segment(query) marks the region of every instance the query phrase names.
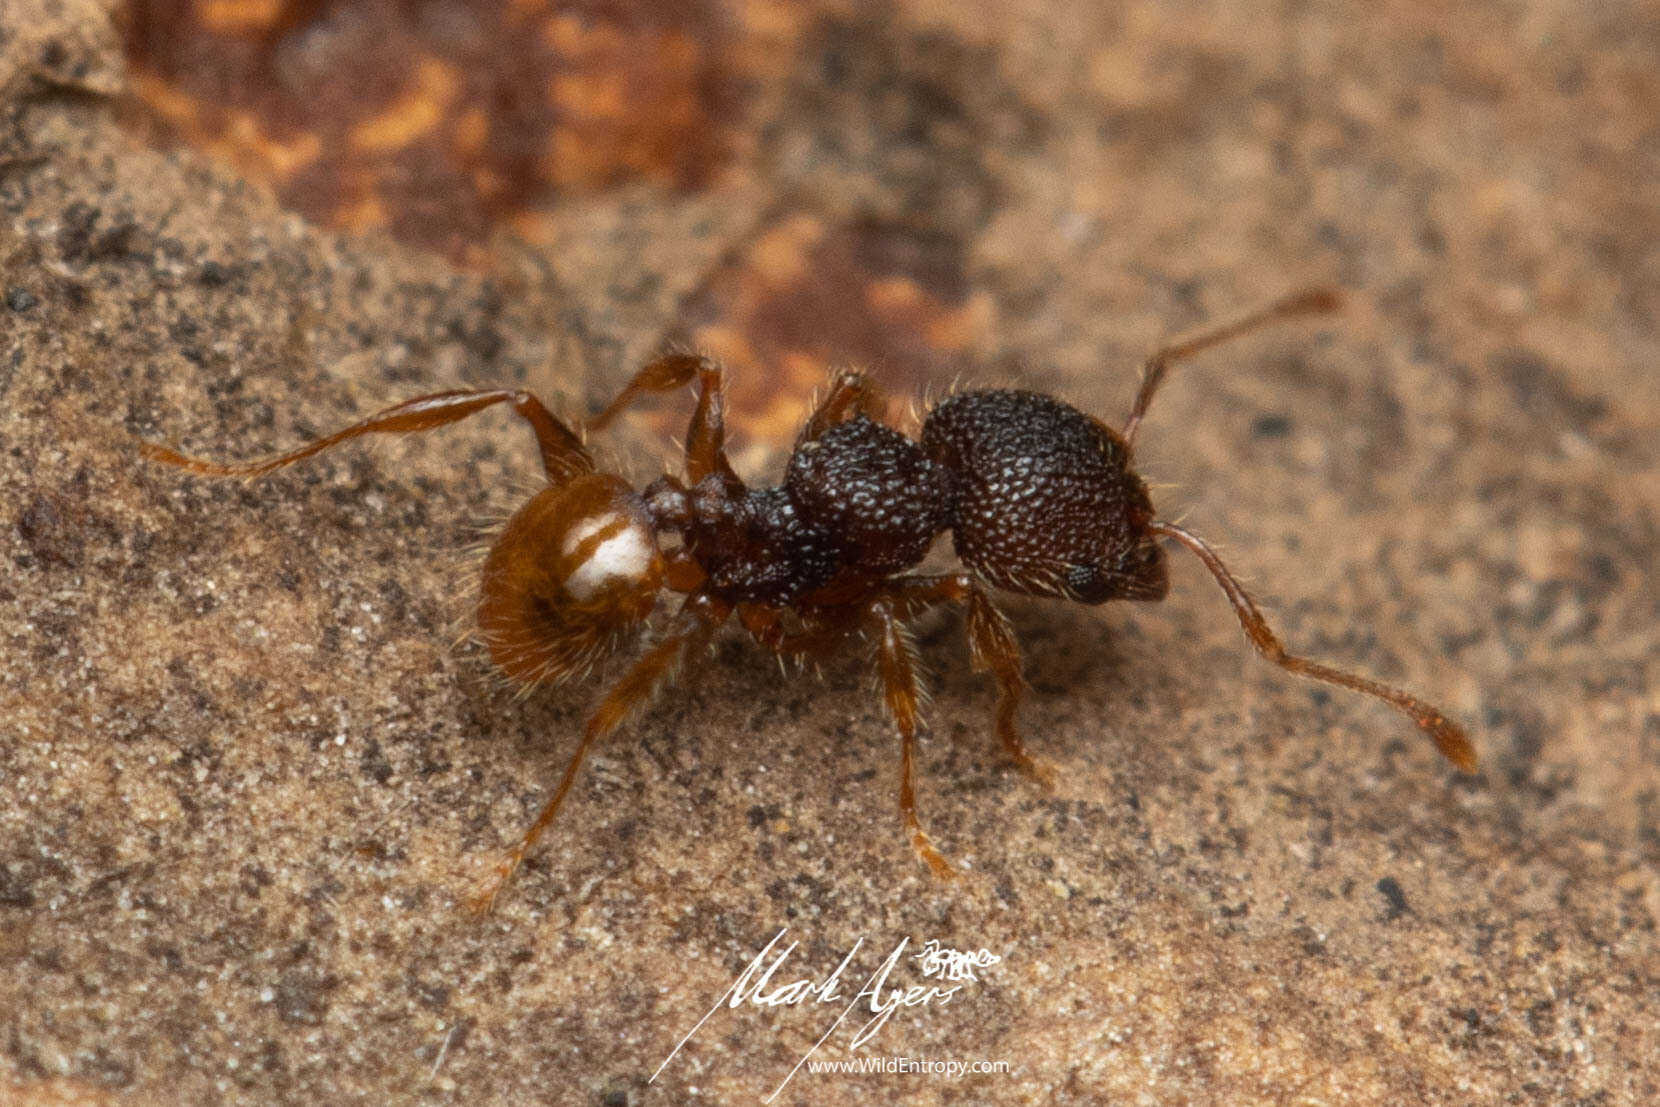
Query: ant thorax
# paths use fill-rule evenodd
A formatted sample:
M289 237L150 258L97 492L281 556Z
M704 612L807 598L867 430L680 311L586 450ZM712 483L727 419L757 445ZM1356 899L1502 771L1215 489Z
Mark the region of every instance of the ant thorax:
M706 575L705 590L727 602L785 605L814 602L815 594L829 588L839 592L854 581L876 581L920 563L937 535L950 527L955 499L951 474L905 436L860 414L796 445L780 485L750 489L729 474L711 473L687 491L666 479L646 490L645 499L660 530L682 534L688 551Z

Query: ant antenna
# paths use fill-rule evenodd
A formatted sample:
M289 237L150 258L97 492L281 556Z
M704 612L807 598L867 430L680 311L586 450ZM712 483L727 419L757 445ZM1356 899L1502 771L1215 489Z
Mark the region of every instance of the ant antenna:
M1342 296L1335 289L1312 289L1291 295L1251 313L1160 349L1150 356L1145 363L1143 380L1122 433L1126 444L1133 444L1135 433L1169 367L1193 355L1271 322L1287 317L1334 313L1342 307Z
M1440 752L1462 772L1473 773L1477 770L1477 754L1463 730L1430 705L1401 690L1288 653L1269 626L1249 594L1204 541L1178 525L1156 521L1148 527L1152 534L1177 540L1203 562L1226 593L1251 643L1263 657L1295 675L1351 689L1378 698L1405 714L1434 741Z

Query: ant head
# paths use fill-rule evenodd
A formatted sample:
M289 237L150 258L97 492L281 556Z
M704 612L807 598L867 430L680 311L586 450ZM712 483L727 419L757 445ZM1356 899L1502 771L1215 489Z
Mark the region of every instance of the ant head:
M1156 602L1165 598L1169 585L1167 557L1150 530L1153 514L1150 505L1135 505L1125 513L1123 526L1110 527L1105 546L1094 544L1088 547L1092 554L1076 561L1067 569L1064 592L1066 598L1089 604L1097 604L1116 599ZM1145 489L1138 477L1126 471L1125 475L1145 502ZM1101 536L1089 535L1098 544Z
M665 563L643 501L619 476L591 472L541 491L511 518L490 551L483 568L478 628L494 662L511 677L526 682L560 681L582 675L592 663L621 647L652 610L664 579Z
M923 427L925 454L951 471L955 488L953 542L960 559L989 582L1006 590L1096 604L1115 599L1160 600L1169 589L1165 555L1150 529L1154 514L1145 484L1129 469L1130 449L1119 433L1054 397L1023 391L990 390L960 393L932 409Z
M1169 588L1167 556L1150 529L1154 515L1143 482L1129 470L1104 467L1094 472L1056 471L1020 493L1020 500L1036 500L1055 508L1040 528L1008 527L990 550L979 550L975 568L999 586L1016 591L1048 595L1092 605L1114 600L1157 601L1164 599Z

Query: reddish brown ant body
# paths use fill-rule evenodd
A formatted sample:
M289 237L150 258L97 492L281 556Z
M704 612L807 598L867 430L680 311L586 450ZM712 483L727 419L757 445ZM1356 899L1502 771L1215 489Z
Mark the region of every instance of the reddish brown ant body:
M1169 587L1162 538L1192 551L1218 580L1257 652L1289 672L1377 697L1406 714L1458 769L1474 771L1476 754L1462 730L1432 706L1400 690L1287 653L1245 590L1201 538L1155 517L1146 486L1131 468L1134 436L1169 365L1274 319L1335 311L1337 295L1317 290L1292 297L1154 354L1122 433L1052 397L1020 390L958 392L927 411L918 443L881 423L885 405L871 380L856 371L840 375L800 431L780 486L750 489L733 471L725 455L721 368L699 355L671 354L646 365L587 429L600 429L641 396L699 386L685 451L685 481L666 475L637 493L619 476L598 472L580 437L528 393L513 390L442 392L413 399L285 455L249 465L206 463L148 443L145 456L202 474L246 477L268 473L360 435L430 430L503 403L528 422L536 435L549 483L507 522L484 563L477 629L494 662L513 679L531 684L573 679L632 640L665 589L685 596L658 640L600 701L555 792L498 874L488 904L554 818L590 746L615 728L734 614L755 639L781 655L814 658L860 631L874 639L885 704L901 736L900 809L917 854L941 877L954 871L923 831L913 803L912 766L922 692L907 622L932 605L963 605L974 668L992 673L997 688L996 729L1006 753L1029 773L1046 775L1021 742L1014 719L1024 686L1019 645L988 589L1099 604L1114 599L1160 601ZM911 573L947 529L963 572Z

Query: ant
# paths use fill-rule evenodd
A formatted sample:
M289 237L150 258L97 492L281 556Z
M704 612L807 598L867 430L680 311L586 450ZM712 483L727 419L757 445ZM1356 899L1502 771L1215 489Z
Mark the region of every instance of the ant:
M1178 525L1157 519L1145 483L1132 469L1134 438L1171 365L1275 320L1337 311L1339 295L1317 289L1291 296L1153 353L1121 432L1048 395L1016 390L960 390L927 410L918 442L883 424L886 401L867 375L849 370L836 377L795 440L781 485L750 488L735 474L724 451L723 369L703 356L672 352L647 364L585 429L600 431L637 399L698 384L685 450L685 480L666 474L638 492L618 475L599 471L579 435L525 390L447 391L414 398L279 457L241 465L201 461L146 442L143 456L202 474L252 479L364 434L426 431L504 404L534 430L548 482L503 528L483 564L476 630L496 666L524 685L572 681L634 640L665 588L684 597L656 641L598 703L552 797L505 861L479 906L488 907L557 814L588 751L670 678L681 659L705 646L730 617L781 658L816 659L859 632L874 640L884 703L901 737L898 806L917 855L940 878L955 874L920 824L913 791L913 749L924 694L908 623L926 608L947 604L963 606L973 667L990 673L996 686L995 729L1006 754L1024 770L1047 782L1050 772L1029 754L1014 721L1025 687L1017 638L990 589L1097 605L1115 599L1158 601L1169 591L1165 539L1191 551L1219 582L1256 652L1288 672L1376 697L1405 714L1465 773L1476 770L1476 753L1460 726L1408 692L1288 653L1247 592L1205 541ZM961 572L913 573L939 535L949 529Z

